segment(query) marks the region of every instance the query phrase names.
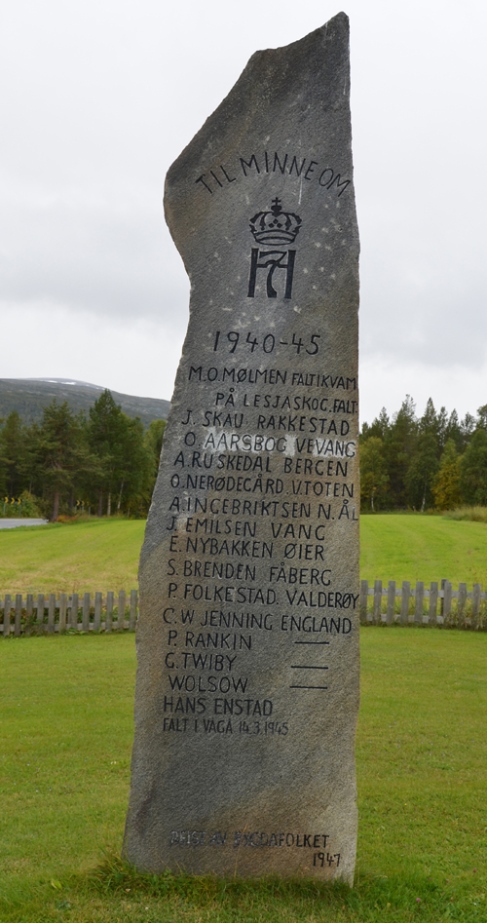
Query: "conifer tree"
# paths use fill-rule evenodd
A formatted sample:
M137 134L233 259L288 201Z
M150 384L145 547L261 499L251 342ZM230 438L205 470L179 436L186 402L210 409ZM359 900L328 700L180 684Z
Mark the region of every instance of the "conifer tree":
M110 391L105 390L89 411L88 438L91 450L97 457L99 465L96 475L90 482L91 495L96 498L97 515L111 515L114 508L118 512L128 508L141 509L148 506L148 485L151 479L151 458L145 443L142 423L138 418L130 419L115 402Z
M362 444L360 452L360 479L362 508L369 508L373 512L385 507L389 479L387 471L383 440L376 436L371 436Z
M53 522L57 519L63 502L72 507L74 495L78 486L93 470L95 462L88 449L83 418L72 413L66 401L59 405L54 399L49 406L45 408L41 425L37 431L36 459L43 496L50 501L50 517Z
M432 488L433 482L438 469L441 449L440 433L443 420L440 420L436 413L432 399L428 398L424 413L418 422L415 443L406 472L405 479L407 491L408 505L423 512L426 508L431 506L433 501Z
M432 490L434 498L435 507L440 510L452 510L461 503L460 478L461 469L460 458L456 448L454 440L450 438L447 442L441 457L439 469L433 483Z
M487 430L483 425L479 425L475 431L466 449L461 461L461 474L460 481L462 496L466 504L479 505L487 505Z
M17 498L25 488L25 429L17 411L13 411L7 418L0 432L0 483L1 493L13 498Z
M416 450L417 430L417 422L415 414L415 405L411 396L407 395L393 421L385 440L385 449L390 486L391 499L393 507L403 509L408 506L408 493L406 481L406 477L412 456Z

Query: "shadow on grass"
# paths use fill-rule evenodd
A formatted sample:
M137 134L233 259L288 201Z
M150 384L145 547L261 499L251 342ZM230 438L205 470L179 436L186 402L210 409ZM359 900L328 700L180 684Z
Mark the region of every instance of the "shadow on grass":
M453 885L440 883L420 874L397 874L389 877L359 874L353 889L340 882L325 883L309 879L280 879L272 876L259 879L221 878L214 876L193 876L183 873L143 874L115 856L106 854L103 862L96 868L83 873L79 872L61 881L43 880L26 889L23 894L11 894L0 920L10 923L47 923L62 920L72 923L209 923L411 923L418 920L428 923L455 921L463 923L479 923L486 906L479 897L478 883L473 888L471 879Z
M195 876L182 872L175 874L168 870L160 874L142 873L116 856L106 856L101 865L89 874L88 883L100 893L111 894L143 891L147 896L168 898L174 896L183 897L195 903L241 897L249 893L258 894L261 898L282 896L288 899L294 896L301 898L306 896L322 900L326 896L336 899L343 899L351 892L349 886L341 882L324 883L309 879L281 879L276 876L268 876L257 879L221 877L211 875Z
M141 873L118 858L107 856L104 862L85 879L84 886L107 898L131 895L133 900L164 901L166 906L194 911L194 916L184 915L184 919L253 922L306 921L334 923L376 923L387 920L402 923L418 919L430 921L477 919L452 903L451 894L440 884L425 876L414 875L374 877L360 874L353 889L341 882L320 882L313 879L265 877L257 879L221 878L213 876L192 876L185 873L175 874L169 871L159 874Z

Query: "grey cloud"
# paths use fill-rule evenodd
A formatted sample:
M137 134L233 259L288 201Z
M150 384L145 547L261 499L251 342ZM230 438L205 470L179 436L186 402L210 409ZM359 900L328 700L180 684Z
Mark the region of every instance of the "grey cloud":
M237 29L229 29L228 6L221 0L165 6L156 0L140 0L137 7L108 0L88 0L80 7L53 0L37 5L21 0L6 9L2 27L6 39L0 60L0 79L9 92L2 94L0 118L3 131L0 180L0 298L23 309L57 305L71 320L88 315L127 333L128 352L131 329L147 320L147 350L157 329L170 348L175 370L188 312L189 284L181 262L165 228L162 204L163 178L169 165L227 93L255 49L288 43L317 27L338 10L326 3L310 0L299 9L289 0L282 0L278 8L251 0L242 8ZM424 388L435 375L440 389L445 368L481 373L486 357L487 330L485 238L487 133L484 122L487 59L483 48L487 26L487 8L482 0L414 0L391 11L389 0L347 0L351 23L352 111L356 191L361 242L361 354L365 365L393 362L402 393L413 391L411 363L425 365ZM53 374L50 349L43 349L45 377ZM109 384L111 362L118 375L119 361L108 356L105 374ZM160 386L155 372L154 394Z
M167 311L168 321L172 319L171 304L180 300L184 274L172 252L174 248L165 229L162 208L158 212L140 206L136 209L113 208L102 202L86 206L78 203L74 205L54 201L44 205L25 206L9 216L9 234L2 247L2 294L5 299L25 301L44 299L69 307L75 312L78 308L107 315L131 315L151 318Z

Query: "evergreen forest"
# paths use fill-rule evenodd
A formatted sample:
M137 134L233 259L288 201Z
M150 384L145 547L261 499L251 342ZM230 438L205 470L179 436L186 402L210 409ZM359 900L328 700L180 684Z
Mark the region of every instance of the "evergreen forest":
M425 410L421 417L416 416L414 399L407 395L398 412L390 420L384 407L373 423L363 425L360 439L361 511L414 510L423 512L428 509L451 510L459 506L487 506L487 405L481 406L475 416L467 413L462 421L454 409L449 415L443 406L437 413L431 398L427 402Z
M16 410L0 423L0 516L9 517L41 516L56 522L60 517L83 512L99 516L122 514L135 517L146 517L157 473L165 423L163 419L152 421L146 429L139 418L131 418L116 404L110 391L105 390L86 414L72 412L67 401L59 403L55 399L44 409L40 423L25 424Z
M110 391L105 390L87 413L74 413L67 402L53 401L44 409L41 421L27 424L15 410L0 422L0 516L42 516L53 521L82 512L98 516L124 515L139 518L147 515L156 478L166 420L154 420L145 428L139 418L131 418L116 404ZM487 405L481 406L475 416L467 413L462 421L454 409L449 415L443 406L438 412L430 398L421 417L417 416L414 400L408 394L397 412L390 419L385 408L371 424L364 423L360 437L361 512L397 510L450 510L462 505L487 506Z

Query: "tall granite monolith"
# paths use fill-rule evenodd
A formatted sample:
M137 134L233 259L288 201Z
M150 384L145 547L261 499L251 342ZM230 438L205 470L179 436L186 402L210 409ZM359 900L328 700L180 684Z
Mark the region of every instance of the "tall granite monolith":
M137 633L138 662L131 792L124 847L125 857L139 868L154 871L185 869L194 874L309 876L353 882L357 824L354 743L359 693L358 458L357 322L359 246L353 187L349 98L349 27L344 13L289 47L256 53L227 97L172 166L166 180L165 207L168 224L191 281L190 321L178 373L140 565L140 617Z

